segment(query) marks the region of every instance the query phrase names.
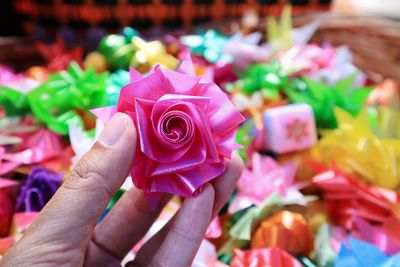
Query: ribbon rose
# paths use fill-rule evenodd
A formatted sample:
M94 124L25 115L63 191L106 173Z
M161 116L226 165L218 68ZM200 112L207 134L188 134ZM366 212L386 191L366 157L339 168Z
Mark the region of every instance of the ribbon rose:
M165 192L186 197L191 196L206 183L221 174L225 168L225 158L230 158L232 151L236 148L235 137L238 125L243 121L243 117L230 101L225 93L214 83L205 81L199 77L195 76L190 59L185 59L177 71L166 70L157 66L145 76L131 69L131 82L122 88L117 106L98 109L92 112L105 122L114 112L124 112L132 118L137 129L139 141L131 169L131 175L135 186L149 193Z

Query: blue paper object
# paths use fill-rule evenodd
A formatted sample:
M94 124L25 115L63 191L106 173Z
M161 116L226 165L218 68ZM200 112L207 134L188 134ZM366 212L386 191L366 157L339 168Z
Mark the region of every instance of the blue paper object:
M400 267L400 253L396 254L392 256L389 256L380 251L377 247L372 244L353 238L349 238L348 244L342 244L337 260L334 267Z

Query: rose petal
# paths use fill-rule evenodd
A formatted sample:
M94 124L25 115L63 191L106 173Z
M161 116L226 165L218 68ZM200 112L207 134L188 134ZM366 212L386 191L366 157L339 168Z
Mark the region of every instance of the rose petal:
M118 111L122 112L128 110L132 111L133 103L135 98L146 99L146 100L157 101L162 95L170 93L174 93L174 89L169 82L160 68L147 75L145 78L137 80L128 84L121 89L120 95L118 103Z
M130 173L132 180L135 186L140 189L144 188L146 184L147 176L146 174L148 173L150 168L150 164L149 160L146 155L144 155L140 149L140 146L137 146L133 163L131 166Z
M192 92L193 88L198 84L201 78L199 77L188 75L174 71L168 70L163 69L162 71L169 82L174 89L174 93L178 94L193 95Z
M227 132L221 136L213 135L215 136L215 140L217 151L218 149L219 154L227 158L231 158L232 151L235 150L236 138L236 130L232 130Z
M225 169L225 163L215 163L213 164L203 164L199 167L195 169L174 174L165 175L153 177L149 178L150 182L148 187L150 192L165 192L173 194L177 194L184 197L188 197L192 196L194 192L206 183L215 178L219 175L222 174Z
M195 130L195 125L190 117L184 112L177 110L172 110L164 113L159 119L156 127L155 127L153 118L153 129L155 130L155 134L159 139L160 142L164 143L167 148L178 149L188 144L188 143L192 143Z
M206 150L201 137L199 131L197 131L197 135L195 138L197 141L193 143L193 144L185 155L176 161L169 163L156 163L154 169L149 176L165 175L166 174L195 168L203 164L206 159Z
M194 191L194 190L186 185L184 181L183 183L180 178L175 175L177 174L169 174L167 175L157 176L153 178L148 178L146 182L148 182L146 188L148 188L148 191L154 193L159 192L163 192L172 194L176 195L175 194L186 197L187 196L191 196Z
M178 68L177 71L181 73L189 74L190 75L195 76L195 72L191 56L189 52L185 52L181 57L181 63Z
M136 71L136 69L132 67L129 68L130 77L130 81L133 82L143 78L144 77L140 72Z
M210 97L194 96L183 95L171 94L168 94L164 95L155 103L152 114L152 117L159 118L161 115L161 113L168 109L173 105L175 104L179 104L183 102L186 103L190 103L198 107L205 112L208 110L208 106L210 101Z
M230 101L227 96L218 86L213 83L207 83L205 84L200 84L194 89L196 95L200 95L209 97L211 99L207 113L211 128L214 133L218 135L222 135L227 132L236 129L239 124L245 120L243 116Z
M217 163L205 164L200 165L198 168L186 171L180 172L176 174L181 180L183 182L189 187L194 189L192 193L196 190L201 186L215 178L220 175L224 172L226 165L223 161Z
M195 124L196 124L197 128L202 134L201 136L207 149L207 157L210 161L217 162L220 160L213 136L212 132L209 125L204 112L196 106L190 103L184 103L176 104L170 109L178 109L189 114Z
M136 98L135 100L136 104L137 118L137 124L141 151L150 158L158 162L165 163L174 162L185 154L189 148L189 146L178 150L168 149L165 144L160 142L158 137L155 135L154 130L151 119L151 114L153 106L155 102Z

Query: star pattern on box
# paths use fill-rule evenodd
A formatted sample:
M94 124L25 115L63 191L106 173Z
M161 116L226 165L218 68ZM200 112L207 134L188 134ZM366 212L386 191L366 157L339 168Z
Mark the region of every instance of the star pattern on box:
M307 122L305 122L297 118L295 118L287 124L286 125L286 137L293 140L297 143L300 143L302 139L307 137L309 133L308 132Z

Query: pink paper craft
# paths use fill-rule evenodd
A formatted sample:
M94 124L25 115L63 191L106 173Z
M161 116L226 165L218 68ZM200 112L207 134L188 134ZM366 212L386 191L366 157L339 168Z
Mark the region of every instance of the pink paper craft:
M297 167L294 163L288 163L284 165L280 165L271 158L267 156L262 156L257 153L252 153L251 166L246 167L243 171L237 186L238 191L229 208L229 212L232 213L253 205L258 206L262 204L272 193L277 192L284 197L285 203L289 203L302 205L306 205L307 201L303 194L299 190L305 185L301 184L294 184L294 178Z
M16 212L13 216L11 225L10 234L11 235L15 236L19 234L22 234L33 222L38 216L40 212Z
M210 267L214 266L217 261L217 252L215 246L211 243L205 239L204 239L200 245L199 249L191 266L192 267Z
M37 132L28 138L21 148L21 151L11 153L11 152L3 154L3 159L12 162L23 164L30 164L39 163L57 156L61 155L63 152L62 138L58 135L51 131L46 129L42 129Z
M219 238L222 234L222 230L221 223L218 216L211 221L211 222L207 230L205 237L211 239Z
M322 189L324 198L328 212L333 222L347 229L352 229L355 223L355 219L359 217L364 219L370 222L382 225L387 219L393 215L392 206L400 200L399 195L394 191L381 188L380 187L367 185L357 180L351 178L337 171L326 171L316 175L313 179L313 183Z
M1 176L13 171L15 169L21 164L17 162L11 162L3 161L3 157L5 153L5 149L4 147L0 147L0 176Z
M0 86L5 86L24 93L27 93L39 85L39 82L25 76L26 75L20 74L15 74L12 69L6 66L0 64Z
M14 211L15 207L15 203L18 191L19 183L11 180L0 178L0 233L0 237L6 236L9 232L10 225L11 221Z
M263 117L269 148L276 153L285 153L309 148L315 144L317 140L316 128L314 116L313 112L310 106L306 104L293 104L289 105L268 109L263 113Z
M12 246L14 244L15 238L14 236L7 236L9 237L0 238L0 258L1 260L1 255L4 255Z
M231 263L231 267L270 267L302 267L302 264L285 251L279 248L267 248L263 249L255 249L247 250L243 251L235 248L235 254L233 258Z
M320 46L313 44L308 44L306 45L295 45L280 55L279 59L282 66L282 72L287 75L309 75L321 69L329 67L333 65L333 61L335 57L335 50L331 45Z
M181 72L166 70L157 66L145 76L131 69L131 82L122 88L117 107L117 111L126 113L132 118L138 132L138 143L135 156L131 170L131 175L135 186L149 194L154 193L169 193L187 197L193 196L206 183L220 175L225 169L225 158L230 158L235 146L235 135L238 126L244 119L221 89L215 83L202 81L201 78ZM98 109L94 113L102 118L102 111ZM106 108L103 112L109 112L111 108Z
M364 220L360 218L355 219L358 235L356 235L357 238L362 240L373 244L379 248L383 253L390 255L398 253L400 250L400 240L395 238L396 237L385 231L384 227L377 225L373 225ZM392 226L398 230L400 225L398 221Z
M272 53L272 49L266 45L257 45L262 38L262 34L259 32L255 32L245 36L240 32L238 32L230 38L228 42L224 46L223 52L232 56L234 65L241 70L246 69L250 64L258 62L265 62Z

